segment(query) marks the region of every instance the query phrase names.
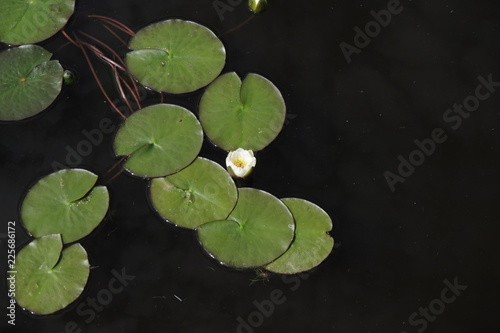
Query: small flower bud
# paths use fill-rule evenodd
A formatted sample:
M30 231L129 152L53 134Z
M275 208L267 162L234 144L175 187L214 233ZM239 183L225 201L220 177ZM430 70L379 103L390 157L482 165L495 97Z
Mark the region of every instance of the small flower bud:
M267 0L249 0L248 5L249 7L253 12L258 13L265 9L267 6Z

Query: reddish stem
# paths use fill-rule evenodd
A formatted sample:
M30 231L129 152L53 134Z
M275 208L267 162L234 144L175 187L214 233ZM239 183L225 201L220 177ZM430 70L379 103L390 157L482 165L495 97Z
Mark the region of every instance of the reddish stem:
M90 15L87 17L95 18L99 18L103 20L107 21L107 23L126 33L131 36L133 36L136 34L132 30L122 23L116 20L105 16L97 15Z
M123 157L109 169L105 176L106 176L115 168L127 158L129 156L123 156Z
M121 74L117 72L119 76L119 77L122 81L122 83L126 86L127 90L131 93L138 108L138 109L142 109L139 98L136 96L133 89L121 75ZM134 81L133 81L134 83L136 82Z
M92 64L85 48L81 45L81 41L75 35L75 40L79 46L82 51L92 73L101 91L104 95L106 99L110 104L115 111L122 116L122 118L126 119L126 117L113 103L103 87L101 82Z
M115 67L121 70L126 71L126 69L121 65L117 63L113 60L108 57L100 50L96 47L95 46L83 41L80 41L80 43L88 48L94 52L94 54L100 58L111 66Z
M80 33L106 48L109 52L111 52L113 56L119 60L123 67L119 68L122 70L127 73L127 74L129 78L132 83L134 89L133 90L129 89L135 100L138 106L140 105L139 100L140 92L139 94L138 88L134 79L128 70L125 69L126 65L122 58L110 47L106 44L98 39L81 31L78 32Z
M114 169L124 161L128 156L123 156L120 160L111 167L106 174L105 177L109 175L112 170ZM120 171L104 183L109 183L117 177L122 173L124 169L122 168L121 167Z
M108 26L105 24L101 22L104 28L107 30L125 46L127 46L127 43L116 33Z
M122 81L122 80L116 68L114 67L113 66L113 71L118 88L119 91L123 101L125 102L131 113L132 111L133 113L133 109L129 102L127 97L126 96L121 83Z
M228 34L233 32L239 29L248 23L255 17L255 14L253 14L250 16L243 22L237 26L233 28L232 28L225 32L220 35L219 37L221 37Z
M76 46L80 48L81 46L77 43L63 30L61 31L62 33L66 38L69 41Z
M107 181L105 182L108 183L109 183L119 176L124 170L122 167L119 172L110 179Z
M125 63L121 57L110 47L106 44L100 40L82 31L77 31L81 34L85 36L90 39L91 39L105 48L110 52L111 52L113 56L119 60L123 67L124 65L125 67Z

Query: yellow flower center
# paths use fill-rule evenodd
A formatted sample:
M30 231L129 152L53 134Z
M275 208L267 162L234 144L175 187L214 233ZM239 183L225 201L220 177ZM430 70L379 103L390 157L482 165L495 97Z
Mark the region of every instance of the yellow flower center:
M241 168L245 168L246 164L246 162L242 160L239 159L233 162L233 164L237 167Z

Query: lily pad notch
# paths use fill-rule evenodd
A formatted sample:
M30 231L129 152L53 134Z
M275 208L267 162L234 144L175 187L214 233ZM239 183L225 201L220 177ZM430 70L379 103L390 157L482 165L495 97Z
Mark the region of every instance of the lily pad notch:
M128 156L124 166L132 175L150 178L164 176L178 172L194 161L201 149L203 141L203 130L198 120L191 111L179 106L170 104L157 104L142 109L134 113L125 120L119 128L115 136L114 147L117 156Z
M51 60L52 54L40 46L34 45L24 45L17 47L8 49L0 52L0 120L7 121L21 120L35 115L44 110L52 104L60 93L62 86L64 70L57 60Z
M320 207L310 202L303 199L293 198L282 199L282 201L289 209L294 217L296 229L295 230L295 237L290 247L284 254L268 265L264 266L265 269L276 273L285 274L294 274L309 270L319 265L322 261L326 259L333 249L334 241L329 234L333 226L332 221L328 214Z
M238 196L236 185L230 176L219 164L204 158L198 157L194 162L182 170L170 176L152 179L150 185L150 196L153 207L164 219L178 226L193 229L205 223L226 218L233 209L236 204Z
M284 100L279 90L271 81L255 73L249 73L242 81L234 71L222 75L209 85L204 93L200 102L199 113L200 121L209 139L216 145L227 151L233 151L239 148L255 151L262 150L276 138L283 126L286 114L286 108Z
M64 249L60 234L52 234L35 239L20 250L16 257L16 302L22 307L36 314L44 315L56 312L64 308L73 302L82 294L90 273L90 267L87 254L84 248L78 242Z
M138 31L130 42L129 47L132 51L127 54L125 60L128 68L132 74L141 84L156 91L177 94L192 92L207 85L220 74L225 64L226 55L224 46L217 36L207 28L194 22L177 19L171 19L152 24Z
M103 219L109 207L109 196L106 186L95 186L98 176L84 169L64 169L43 177L30 188L21 205L21 219L26 229L35 239L21 249L16 258L16 301L22 307L36 314L44 315L56 312L64 308L73 302L81 295L88 280L90 272L90 266L85 249L78 243L72 243L90 234Z
M259 267L269 263L284 253L289 247L293 240L295 227L293 217L287 207L278 199L266 192L252 188L240 188L238 200L234 209L227 219L203 224L196 229L199 240L201 244L209 254L221 263L228 266L243 268Z
M36 238L52 234L60 234L64 244L71 243L89 235L100 223L104 218L109 208L109 194L107 188L103 186L95 186L98 176L84 169L64 169L48 175L39 180L34 186L30 188L21 205L21 219L27 231Z

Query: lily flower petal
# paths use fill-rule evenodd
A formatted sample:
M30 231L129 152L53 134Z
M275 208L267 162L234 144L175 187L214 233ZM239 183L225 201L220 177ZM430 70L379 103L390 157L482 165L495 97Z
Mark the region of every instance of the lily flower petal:
M243 178L247 177L252 171L256 164L256 159L252 150L246 150L239 147L237 150L229 152L226 161L227 170L232 177Z

